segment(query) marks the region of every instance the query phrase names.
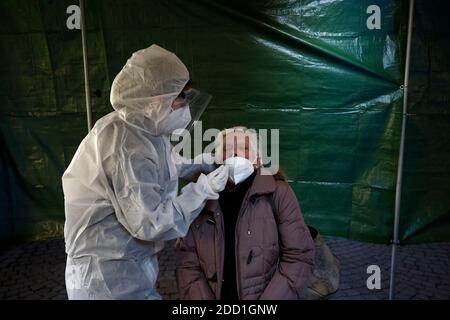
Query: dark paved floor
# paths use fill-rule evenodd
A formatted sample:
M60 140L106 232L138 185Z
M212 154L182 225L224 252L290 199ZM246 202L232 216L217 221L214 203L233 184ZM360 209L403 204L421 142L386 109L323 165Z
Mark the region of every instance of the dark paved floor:
M15 246L0 253L0 299L67 299L64 283L65 256L64 249L64 244L62 240L32 242ZM341 282L339 291L330 298L335 299L387 299L390 262L390 247L384 245L370 244L349 240L328 238L327 242L332 251L339 257L341 265ZM402 299L450 299L450 243L415 245L400 247L398 257L397 298ZM178 299L174 272L175 260L173 254L173 242L169 242L160 257L160 272L158 284L159 290L165 299ZM366 270L369 265L378 265L381 270L382 286L381 290L369 290L366 286L366 280L368 276Z

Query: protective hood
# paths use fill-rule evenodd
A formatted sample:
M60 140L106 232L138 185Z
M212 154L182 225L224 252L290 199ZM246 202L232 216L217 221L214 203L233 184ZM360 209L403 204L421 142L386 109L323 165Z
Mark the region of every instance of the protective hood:
M114 109L119 112L122 119L131 124L154 135L170 134L167 121L162 121L168 116L171 111L171 106L174 100L181 92L189 79L189 73L186 67L179 59L176 55L154 44L148 48L140 50L134 53L113 81L110 98L111 103Z

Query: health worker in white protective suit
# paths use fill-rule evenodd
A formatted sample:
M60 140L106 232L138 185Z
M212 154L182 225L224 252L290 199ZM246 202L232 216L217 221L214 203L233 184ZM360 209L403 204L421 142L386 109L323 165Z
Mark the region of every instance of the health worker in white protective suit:
M81 143L62 179L65 199L65 237L67 257L66 274L66 286L69 299L161 299L155 288L158 272L157 254L163 247L163 241L185 236L191 223L199 214L208 199L218 199L218 192L222 191L228 178L228 169L222 166L215 170L211 164L179 164L171 150L170 134L174 129L186 127L191 122L190 109L187 97L194 89L189 88L189 74L184 64L172 53L156 45L133 53L112 84L110 100L115 110L97 121L94 127ZM188 179L199 171L210 172L207 176L202 173L196 183L187 184L178 196L178 177Z

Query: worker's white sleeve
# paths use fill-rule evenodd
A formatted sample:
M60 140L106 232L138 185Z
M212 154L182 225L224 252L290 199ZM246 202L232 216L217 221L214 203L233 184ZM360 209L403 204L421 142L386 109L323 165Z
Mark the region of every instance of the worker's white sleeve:
M179 177L187 181L191 181L195 178L197 174L202 173L208 174L216 169L216 167L214 163L214 159L210 153L206 153L200 154L193 159L188 159L183 157L176 152L172 152L172 156L176 166Z
M218 199L218 194L213 191L209 185L207 178L203 173L196 183L190 183L183 188L180 195L173 198L162 199L160 194L165 194L158 182L158 168L156 162L141 154L136 152L129 154L122 153L116 167L118 171L110 176L113 187L117 219L133 237L148 241L155 241L168 240L185 236L192 221L196 218L203 208L207 199Z

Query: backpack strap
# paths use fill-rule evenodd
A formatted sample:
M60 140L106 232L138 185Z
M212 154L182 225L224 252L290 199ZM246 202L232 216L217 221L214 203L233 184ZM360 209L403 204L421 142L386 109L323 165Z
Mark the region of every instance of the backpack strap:
M272 193L270 193L265 195L271 206L274 219L277 227L277 231L278 245L280 249L280 253L281 253L281 249L282 243L280 234L279 227L280 222L278 212L274 199L274 194ZM278 264L280 260L280 257L278 257Z
M272 211L273 216L278 229L279 224L280 224L278 212L276 205L273 198L274 194L272 193L269 193L262 195L265 196L267 200L270 204ZM250 200L253 204L256 200L256 199L258 196L253 195L250 199Z
M278 211L275 204L273 196L273 193L268 193L270 194L266 194L266 197L270 204L272 209L273 216L277 226L279 226L279 220Z

